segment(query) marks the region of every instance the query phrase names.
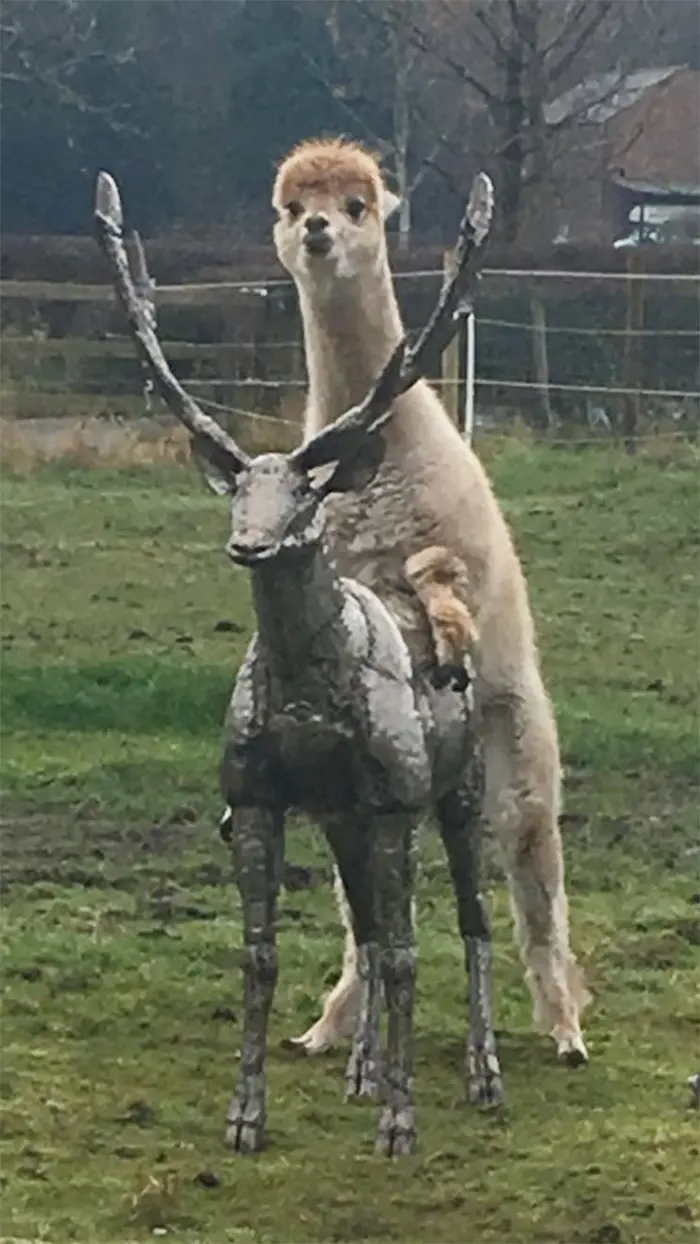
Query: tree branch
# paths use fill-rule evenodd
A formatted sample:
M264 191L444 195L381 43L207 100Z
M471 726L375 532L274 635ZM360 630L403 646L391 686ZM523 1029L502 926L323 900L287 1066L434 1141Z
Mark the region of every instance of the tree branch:
M521 14L518 5L517 0L508 0L508 5L510 13L511 23L515 32L521 36L522 34L520 23Z
M497 54L495 58L500 61L504 60L507 54L506 49L501 39L487 17L486 13L480 6L473 10L474 19L480 23L490 37L494 45Z
M557 63L548 70L548 78L550 83L555 83L565 74L612 8L612 0L597 0L597 7L590 20L579 32L568 51L564 53Z
M562 17L562 23L558 32L549 44L543 48L543 54L546 58L562 41L572 33L578 23L588 10L590 0L579 0L576 7L568 3ZM572 7L575 7L572 14Z
M333 99L352 121L364 131L366 137L378 145L383 144L376 133L363 118L333 85L316 60L307 49L301 48L303 58L313 73L317 82L325 88Z
M466 85L471 87L486 103L490 109L499 103L498 97L462 65L445 52L436 50L428 45L421 30L412 23L409 29L409 37L421 51L428 55L436 56L444 66L448 68Z

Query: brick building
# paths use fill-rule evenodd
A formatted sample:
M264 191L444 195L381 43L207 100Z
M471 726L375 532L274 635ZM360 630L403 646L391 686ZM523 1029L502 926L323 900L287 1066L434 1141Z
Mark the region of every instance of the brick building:
M639 71L622 78L612 73L580 84L547 105L546 119L550 131L556 220L555 231L558 240L610 243L636 230L650 238L687 240L700 235L700 73L682 65Z

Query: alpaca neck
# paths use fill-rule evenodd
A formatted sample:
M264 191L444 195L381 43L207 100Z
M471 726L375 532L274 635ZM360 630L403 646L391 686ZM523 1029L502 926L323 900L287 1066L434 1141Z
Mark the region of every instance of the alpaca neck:
M404 333L387 260L377 270L357 278L333 280L331 289L311 286L299 286L309 384L306 435L310 436L362 399L381 371Z

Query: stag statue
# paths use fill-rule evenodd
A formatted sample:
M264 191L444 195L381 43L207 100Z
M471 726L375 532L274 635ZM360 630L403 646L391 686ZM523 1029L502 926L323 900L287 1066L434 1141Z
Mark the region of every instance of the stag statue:
M237 1090L228 1110L227 1142L238 1152L254 1152L263 1145L266 1116L265 1060L269 1017L277 978L276 905L283 864L285 815L294 808L312 815L324 829L348 898L357 945L362 1001L346 1075L347 1095L382 1098L377 1150L392 1155L409 1154L416 1140L412 1058L412 1034L416 960L412 914L416 829L421 818L438 809L453 877L470 981L470 1012L467 1067L472 1100L500 1101L502 1088L492 1021L491 936L478 885L477 834L481 793L469 693L435 685L414 666L396 621L371 590L338 574L324 541L324 497L362 488L374 477L384 454L383 426L392 416L392 403L437 363L464 310L467 283L491 222L494 193L486 175L477 176L461 227L454 272L416 344L400 343L366 398L291 454L267 453L251 459L179 384L165 359L156 334L153 290L139 243L134 280L125 249L120 194L110 175L98 174L94 223L140 356L167 406L191 433L194 450L216 488L231 495L230 559L250 570L258 628L239 671L226 719L221 789L231 812L229 833L243 909L245 1001L243 1047ZM380 1020L383 998L388 1012L387 1050L380 1052Z

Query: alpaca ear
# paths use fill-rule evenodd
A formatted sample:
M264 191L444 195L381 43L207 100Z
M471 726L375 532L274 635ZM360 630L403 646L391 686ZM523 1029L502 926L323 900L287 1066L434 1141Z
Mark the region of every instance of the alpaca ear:
M385 186L382 197L382 215L385 222L397 211L401 204L401 199Z

